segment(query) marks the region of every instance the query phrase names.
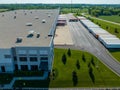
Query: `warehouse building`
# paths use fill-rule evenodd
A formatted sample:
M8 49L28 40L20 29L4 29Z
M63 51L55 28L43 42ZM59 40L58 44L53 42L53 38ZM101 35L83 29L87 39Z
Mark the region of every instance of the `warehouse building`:
M116 37L116 36L111 34L105 30L101 28L100 27L89 20L86 20L88 19L77 17L81 20L80 21L84 26L84 28L85 26L87 30L95 37L107 48L109 49L114 48L112 49L120 48L120 39Z
M66 16L64 15L59 15L57 22L57 26L65 26L67 23Z
M24 71L28 70L32 70L32 71L36 70L51 71L53 62L54 54L54 48L53 41L56 25L59 13L59 9L51 9L49 10L19 10L0 13L0 73L10 72L14 72L14 70L24 70Z

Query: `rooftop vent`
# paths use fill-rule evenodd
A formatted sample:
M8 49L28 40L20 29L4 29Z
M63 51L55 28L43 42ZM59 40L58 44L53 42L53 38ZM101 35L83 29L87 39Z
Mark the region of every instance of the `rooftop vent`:
M49 17L51 17L50 13L48 16Z
M24 15L27 15L27 13L24 13Z
M36 15L35 19L39 19L38 15L37 17Z
M14 16L14 19L16 19L16 16Z
M27 37L30 38L34 36L34 30L30 30Z
M37 38L41 37L40 36L40 33L37 33L36 39Z
M26 26L32 26L32 23L26 23Z
M48 37L52 37L54 35L48 35Z
M21 43L22 41L22 37L19 37L16 39L16 43Z
M46 20L44 19L43 18L42 23L46 23Z
M2 17L4 17L4 14L2 14Z

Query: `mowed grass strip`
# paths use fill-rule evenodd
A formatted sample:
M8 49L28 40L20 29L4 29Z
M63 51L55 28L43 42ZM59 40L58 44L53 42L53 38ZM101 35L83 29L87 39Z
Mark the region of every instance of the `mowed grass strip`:
M109 50L113 57L116 57L114 58L120 62L120 49L116 50Z
M120 23L120 16L118 15L113 15L109 16L99 16L98 18L110 21L118 23Z
M70 50L71 52L71 56L68 56L67 51L68 53L68 49L55 49L54 63L53 68L53 72L50 76L48 80L40 81L16 81L15 84L15 88L17 85L17 87L21 85L21 87L119 87L120 85L120 77L119 77L116 75L109 69L103 64L95 57L87 52L80 51L74 50ZM62 58L65 53L66 59L62 59ZM37 84L34 83L38 82L37 83ZM79 64L78 62L79 60ZM73 73L74 71L74 75ZM54 72L54 76L53 74Z

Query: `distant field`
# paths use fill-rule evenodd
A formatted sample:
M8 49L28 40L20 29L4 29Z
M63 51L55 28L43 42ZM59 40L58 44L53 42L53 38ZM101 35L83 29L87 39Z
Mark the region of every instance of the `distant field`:
M110 21L118 23L120 23L120 16L116 15L111 15L113 16L99 16L98 18Z
M97 58L90 54L89 53L75 50L71 50L71 56L68 56L67 53L68 50L66 49L55 49L54 65L53 66L54 72L54 76L55 77L51 76L50 80L40 81L16 81L14 85L16 88L16 86L18 87L22 86L20 87L119 87L120 85L120 77L119 77L116 75L109 69L97 59ZM64 61L63 62L62 57L65 52L66 57L66 61ZM73 70L76 74L73 77ZM76 65L78 59L79 63L79 65ZM90 73L90 69L91 71L93 73ZM84 55L84 59L83 57Z
M9 9L0 9L0 12L4 12L8 10Z

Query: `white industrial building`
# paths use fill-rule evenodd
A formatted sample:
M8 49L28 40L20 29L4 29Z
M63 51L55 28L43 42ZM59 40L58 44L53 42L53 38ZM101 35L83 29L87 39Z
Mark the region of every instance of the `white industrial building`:
M19 10L0 13L0 73L10 72L14 72L14 70L32 70L32 71L36 70L40 70L51 71L52 66L53 62L54 54L54 46L53 42L54 34L56 26L57 20L59 13L59 9L52 9L48 10Z
M100 27L89 20L88 20L83 17L82 19L79 18L81 23L86 27L88 31L94 35L105 47L110 49L111 48L120 48L120 39L116 37L116 36L111 34L105 30L101 28Z

